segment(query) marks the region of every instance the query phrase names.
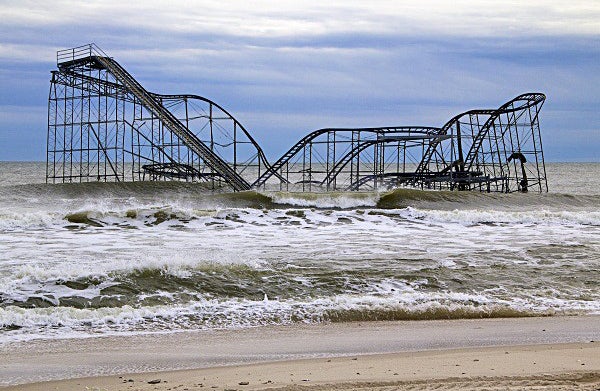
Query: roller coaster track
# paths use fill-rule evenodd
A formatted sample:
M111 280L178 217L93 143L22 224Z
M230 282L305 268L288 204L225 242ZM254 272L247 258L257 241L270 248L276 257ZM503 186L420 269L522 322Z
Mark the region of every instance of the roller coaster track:
M497 109L470 110L457 115L450 120L441 128L440 135L447 135L448 131L463 117L468 116L485 115L489 117L476 135L466 157L463 160L464 169L469 170L471 169L482 144L483 140L487 137L491 127L494 126L496 120L503 114L508 114L526 110L533 106L544 102L546 95L539 93L527 93L518 96L502 105ZM416 176L423 175L429 165L434 154L437 150L440 140L434 140L428 147L426 152L423 157L416 170ZM515 108L514 104L521 101L527 102ZM516 121L516 115L513 119L513 125ZM454 162L447 162L448 165Z
M385 128L386 132L401 133L403 134L393 137L386 137L375 129L374 130L378 135L377 139L373 140L366 140L361 142L342 157L334 166L323 181L321 185L331 185L336 178L349 162L350 162L364 150L375 145L382 145L388 142L396 142L400 140L411 141L409 140L425 139L429 140L434 138L438 138L436 133L439 131L439 128L415 127L399 127L392 130ZM377 175L369 177L376 177Z
M360 128L324 128L312 132L302 138L273 163L269 163L263 150L242 124L221 106L206 97L190 94L160 94L148 91L117 62L93 44L57 51L57 71L53 71L49 97L46 178L55 182L92 181L165 180L204 181L215 189L225 183L238 192L255 188L289 190L311 191L311 185L328 190L358 190L372 180L374 189L378 183L444 189L492 191L528 191L534 187L547 192L547 186L538 116L546 96L540 93L521 94L496 109L470 110L455 116L442 127L412 126ZM516 153L522 156L520 168L510 158Z
M253 185L253 187L260 187L264 185L266 181L282 168L290 159L312 140L319 136L328 132L334 131L337 129L329 128L324 128L312 132L300 140L278 159L276 162L271 165L271 169L258 178ZM288 180L282 179L286 182Z
M264 173L253 185L253 187L261 187L271 176L276 175L279 170L288 163L299 152L305 147L320 136L327 133L350 133L354 132L365 133L370 133L376 136L380 134L400 132L416 132L425 133L432 130L439 131L439 128L435 128L423 126L402 126L398 127L383 127L361 128L325 128L313 131L304 137L295 144L274 163L271 166L270 170ZM364 141L357 141L357 148L365 149L367 147L376 144L377 141L364 146ZM335 174L331 173L327 180L322 182L323 184L332 182L339 172L339 169ZM340 169L347 164L347 161L343 160L334 166ZM357 155L350 153L344 156L345 159L352 158Z
M426 170L430 163L432 158L435 153L439 153L438 149L441 139L436 139L430 144L429 144L425 153L415 172L417 176L425 174ZM495 110L487 110L472 110L461 113L457 115L448 121L444 125L441 129L439 133L440 136L446 136L453 125L459 121L462 117L474 115L492 115ZM440 154L440 156L443 160L444 156ZM447 164L451 164L454 162L447 162Z
M156 101L181 99L198 100L209 104L219 109L230 119L234 122L237 129L242 131L256 149L258 158L268 172L271 167L261 147L243 125L231 114L227 110L217 103L205 97L193 94L161 94L153 92L149 92ZM97 94L101 93L98 86L104 87L102 93L114 97L118 96L121 99L128 99L132 102L135 98L123 84L116 83L68 70L68 68L63 68L62 74L71 76L87 83L80 83L80 87L93 92ZM159 146L155 147L160 150L171 163L176 164L175 160L165 152ZM286 180L277 173L275 174L281 181ZM185 167L181 167L185 171L190 171ZM178 169L173 164L172 169ZM61 73L55 71L56 75ZM130 127L133 125L128 123Z
M193 94L163 94L151 93L154 97L161 99L193 99L202 101L216 107L229 117L235 124L236 127L242 131L256 149L258 158L265 168L265 172L269 172L271 169L271 165L268 161L264 152L258 143L241 123L223 107L217 103L205 97ZM275 175L281 180L286 180L277 173ZM254 187L253 183L250 187Z
M85 63L104 68L109 72L151 112L159 118L167 128L175 134L195 153L206 162L209 167L220 174L220 176L236 190L248 190L252 187L248 182L232 169L230 165L213 152L193 133L174 116L171 112L155 99L155 95L149 92L118 63L111 58L103 54L98 48L93 48L96 50L90 51L90 55L66 61L58 64L60 70L67 70L72 67Z
M476 156L480 149L483 141L498 118L503 114L512 114L511 122L505 125L501 131L501 137L504 137L504 132L508 129L510 125L516 125L518 119L526 110L535 105L542 104L546 98L544 94L535 93L533 94L523 94L506 103L496 110L494 112L483 126L481 130L476 136L464 161L466 170L470 170L475 162ZM525 103L515 107L515 103L525 101Z

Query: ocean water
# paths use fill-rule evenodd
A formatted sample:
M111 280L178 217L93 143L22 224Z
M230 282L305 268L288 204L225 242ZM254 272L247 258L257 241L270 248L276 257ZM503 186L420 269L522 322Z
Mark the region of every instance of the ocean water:
M165 182L143 183L98 183L49 185L44 183L44 163L0 163L0 343L38 339L240 328L305 323L383 320L413 320L494 317L600 314L600 163L548 164L550 194L491 194L405 190L375 193L306 194L273 192L212 193L195 184Z

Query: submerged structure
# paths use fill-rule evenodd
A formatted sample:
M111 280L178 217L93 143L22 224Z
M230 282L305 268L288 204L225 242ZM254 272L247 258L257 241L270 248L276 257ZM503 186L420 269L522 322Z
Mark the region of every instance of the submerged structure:
M411 126L364 128L332 128L316 130L301 139L276 161L269 163L262 148L240 122L221 106L207 98L192 94L165 95L148 91L116 61L93 44L57 51L57 70L52 71L48 108L47 166L46 177L48 182L122 181L172 180L205 182L212 188L229 188L235 191L254 189L298 191L351 191L409 187L423 189L471 190L491 192L548 191L539 123L539 113L546 97L540 93L529 93L518 96L496 109L471 110L457 115L441 127Z

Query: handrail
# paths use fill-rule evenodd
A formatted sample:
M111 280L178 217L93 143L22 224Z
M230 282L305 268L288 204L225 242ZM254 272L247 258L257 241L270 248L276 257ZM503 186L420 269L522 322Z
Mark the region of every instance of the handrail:
M88 57L92 57L94 55L98 55L104 57L109 57L103 50L94 43L83 45L69 49L57 50L57 64L60 64L66 62Z

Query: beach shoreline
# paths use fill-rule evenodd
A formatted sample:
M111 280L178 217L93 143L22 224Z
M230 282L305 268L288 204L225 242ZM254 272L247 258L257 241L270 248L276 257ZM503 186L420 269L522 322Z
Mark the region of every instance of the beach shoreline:
M577 343L573 344L561 344L472 348L339 357L268 362L231 366L79 378L17 385L3 388L8 391L74 390L138 390L142 391L159 390L266 390L371 390L408 389L412 390L439 389L463 389L470 390L487 389L520 390L524 389L547 390L597 390L600 386L600 343Z
M419 382L443 381L458 388L489 381L511 388L511 384L538 384L545 379L556 385L562 382L582 382L586 385L600 383L600 316L590 316L430 321L366 322L268 327L251 329L56 340L45 340L5 344L0 349L0 374L6 390L40 390L45 389L78 390L88 389L107 390L229 389L244 390L269 388L314 387L343 389L417 386ZM160 383L147 383L160 378Z

